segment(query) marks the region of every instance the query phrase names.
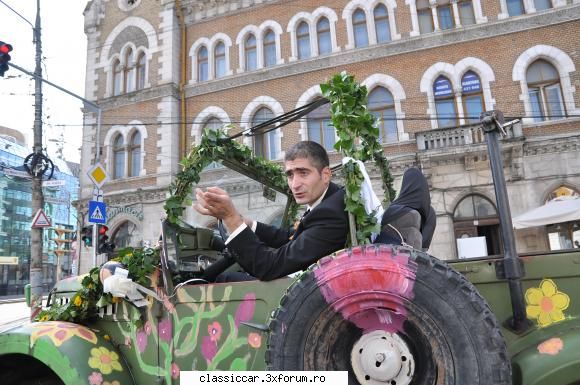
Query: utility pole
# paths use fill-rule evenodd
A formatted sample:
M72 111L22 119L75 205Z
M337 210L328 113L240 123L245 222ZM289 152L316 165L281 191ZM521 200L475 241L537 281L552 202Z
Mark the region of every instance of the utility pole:
M36 49L35 60L35 109L33 149L34 154L42 155L42 80L41 57L42 53L41 40L40 0L37 0L37 10L34 31L34 41ZM42 309L42 274L43 228L31 228L31 249L30 272L31 298L31 321L35 318ZM44 199L42 189L42 181L43 173L32 172L32 212L36 213L44 207Z

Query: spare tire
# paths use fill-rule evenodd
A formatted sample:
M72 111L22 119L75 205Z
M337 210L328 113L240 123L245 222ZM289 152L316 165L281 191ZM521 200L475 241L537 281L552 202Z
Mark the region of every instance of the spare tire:
M301 370L348 371L349 384L374 385L378 384L399 385L415 384L482 385L511 384L511 369L504 340L495 317L473 285L446 264L422 252L401 246L369 245L344 250L322 259L308 270L290 287L270 320L266 361L270 370Z

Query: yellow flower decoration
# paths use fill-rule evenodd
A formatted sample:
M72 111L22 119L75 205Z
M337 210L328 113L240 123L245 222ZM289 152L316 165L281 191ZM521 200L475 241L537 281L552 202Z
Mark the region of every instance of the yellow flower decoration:
M94 369L98 369L102 374L106 375L111 374L113 370L122 371L122 367L119 362L119 357L117 353L110 351L104 347L97 348L91 348L91 356L88 361L89 366Z
M540 282L539 288L529 288L525 294L525 299L527 303L526 311L528 318L537 320L539 326L544 327L556 322L566 319L563 311L568 308L570 300L569 296L565 293L558 291L556 284L550 279L545 279Z
M56 347L59 347L60 345L74 336L76 336L96 345L97 338L94 332L83 326L67 322L49 321L50 322L35 323L30 326L33 330L30 337L31 347L35 344L36 340L42 337L48 337Z
M76 295L74 298L73 302L76 307L80 307L82 305L83 301L83 300L80 295Z

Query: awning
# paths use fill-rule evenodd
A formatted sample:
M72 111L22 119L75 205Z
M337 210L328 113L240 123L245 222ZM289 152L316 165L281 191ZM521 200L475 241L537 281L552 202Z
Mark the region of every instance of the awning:
M580 197L563 196L554 199L548 202L544 205L529 211L512 219L514 228L518 229L537 226L580 220Z

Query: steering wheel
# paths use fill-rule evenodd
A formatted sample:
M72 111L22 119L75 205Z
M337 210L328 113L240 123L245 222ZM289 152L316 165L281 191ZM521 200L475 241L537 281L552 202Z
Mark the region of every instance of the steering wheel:
M228 239L230 235L225 226L222 219L218 219L218 223L217 225L219 233L221 237L224 242L225 243L227 239Z

